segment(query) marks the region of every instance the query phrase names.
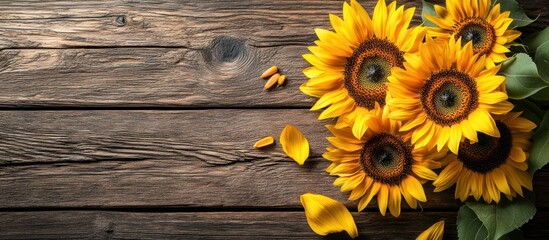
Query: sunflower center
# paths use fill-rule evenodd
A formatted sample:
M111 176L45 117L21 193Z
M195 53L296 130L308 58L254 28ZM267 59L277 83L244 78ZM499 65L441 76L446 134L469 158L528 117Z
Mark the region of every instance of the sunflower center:
M440 94L439 99L442 104L443 107L448 108L454 107L456 103L456 99L457 95L452 91L448 89L446 89Z
M402 52L394 44L387 40L382 40L375 37L365 41L355 50L345 66L345 86L348 91L350 96L354 99L357 105L370 109L374 108L377 101L382 107L385 103L387 77L390 75L390 69L396 66L401 67L404 60Z
M382 133L373 136L365 143L361 152L360 162L361 166L365 173L376 180L376 181L394 185L399 184L402 179L411 173L412 156L411 151L411 147L405 143L402 139L392 134L386 133Z
M434 74L426 82L421 93L421 103L423 108L429 119L438 124L449 126L460 122L466 118L478 105L478 93L475 81L468 75L454 69L445 69Z
M458 158L464 165L464 166L473 171L480 173L486 173L498 167L506 161L511 151L512 143L512 135L508 127L500 121L496 121L496 125L500 133L500 138L495 138L479 132L478 138L478 142L472 144L467 140L461 143L459 149Z
M470 29L469 31L465 31L462 35L463 39L467 42L469 41L473 41L473 44L477 44L482 40L481 37L481 33L475 29Z
M375 83L382 81L386 74L382 66L377 64L374 64L367 66L366 76L363 78L366 80Z
M482 55L490 53L495 43L496 39L496 35L494 27L487 22L481 18L475 17L471 17L465 19L453 26L456 39L457 38L462 37L462 45L464 45L468 42L472 40L474 53Z

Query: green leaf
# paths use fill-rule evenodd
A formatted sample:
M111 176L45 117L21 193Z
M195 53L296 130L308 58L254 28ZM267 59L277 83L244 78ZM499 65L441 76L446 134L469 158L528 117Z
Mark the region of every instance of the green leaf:
M495 240L503 236L520 227L527 222L532 219L536 212L536 209L532 199L528 197L517 198L512 201L508 201L507 199L502 199L499 204L492 203L491 205L483 202L471 201L466 201L466 206L470 208L476 215L481 222L482 222L488 233L488 239Z
M515 230L501 237L499 240L523 240L524 238L522 231L521 231L518 229Z
M539 32L537 32L525 38L524 42L527 47L528 45L529 53L533 55L536 52L537 48L543 45L547 45L549 42L549 27L548 27L543 30Z
M512 111L515 112L522 112L521 117L523 117L533 122L538 126L539 126L543 118L544 112L544 111L539 108L536 104L527 99L523 99L521 100L510 100L511 103L513 103L514 107ZM545 89L540 91L540 92L545 90Z
M529 97L530 98L535 100L544 101L549 101L549 88L544 88Z
M511 58L503 63L500 73L506 76L507 91L510 98L515 99L523 99L534 94L542 89L547 87L549 84L541 79L538 73L536 65L528 55L523 53L518 53L515 57Z
M527 16L524 11L518 4L515 0L498 0L493 4L498 4L498 2L501 6L501 12L508 11L510 11L510 17L513 18L513 22L510 24L509 28L521 27L526 26L530 24L535 21Z
M549 81L549 40L546 44L539 46L536 51L534 59L535 63L536 63L539 74L543 79L545 81Z
M544 114L543 120L541 124L537 129L532 138L533 139L533 143L528 162L529 166L529 170L532 174L536 171L540 169L549 162L549 111Z
M422 19L425 26L436 27L437 27L437 25L427 20L425 16L426 14L431 15L436 17L438 16L435 11L434 8L434 4L429 3L424 0L422 2L423 6L422 7Z
M549 81L549 68L547 67L549 64L549 27L531 36L526 40L530 51L535 51L534 60L537 66L539 74L545 81Z
M484 240L488 238L488 233L486 228L477 216L474 211L465 205L462 205L458 212L457 220L457 224L458 238L468 240Z

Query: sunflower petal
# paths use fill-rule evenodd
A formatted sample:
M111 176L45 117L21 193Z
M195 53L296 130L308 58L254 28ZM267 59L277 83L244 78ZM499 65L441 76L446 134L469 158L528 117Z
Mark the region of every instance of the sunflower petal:
M378 204L380 212L384 217L385 215L389 200L389 186L384 184L382 184L377 196Z
M267 136L257 141L253 146L255 148L261 148L270 145L274 143L274 138L271 136Z
M439 192L444 190L450 187L454 184L455 184L459 175L462 170L463 166L460 162L456 160L451 163L440 172L439 177L432 183L435 187L434 193L435 192Z
M510 188L506 178L504 172L497 168L493 170L492 171L492 178L496 187L503 193L508 195L511 194Z
M365 194L361 199L358 204L358 211L363 211L372 199L378 192L380 189L381 185L382 184L374 181L370 188L367 190Z
M409 176L408 177L404 179L401 183L406 191L408 191L413 197L419 201L424 202L426 202L426 198L425 193L421 184L415 177Z
M402 183L399 187L404 198L407 203L411 208L416 209L417 207L417 200L409 193L403 188Z
M378 1L374 9L373 17L374 31L377 38L384 39L385 37L385 28L387 20L387 7L385 1L386 0L378 0Z
M353 238L358 237L358 231L354 220L351 214L343 204L335 200L325 196L311 193L308 193L301 195L300 200L304 208L308 224L316 234L324 236L330 233L345 231Z
M491 115L487 112L485 110L477 109L477 110L471 113L469 117L469 122L473 122L477 124L472 124L473 127L478 131L494 137L500 137L500 134L497 127L495 122Z
M390 213L395 217L399 216L401 212L401 194L400 189L398 185L391 185L389 189L389 205L388 205Z
M362 138L362 137L368 128L367 120L372 116L369 112L369 110L362 107L357 107L355 111L356 111L356 116L354 120L355 120L352 128L352 132L354 136L358 139Z
M445 221L443 220L434 224L426 230L419 235L416 239L417 240L443 240L443 236Z
M309 155L309 145L308 141L302 133L294 125L288 124L281 133L280 138L280 142L285 153L290 157L296 161L299 165L303 165L303 164Z
M416 164L412 165L412 170L415 174L424 179L430 180L434 180L438 177L436 173L435 173L431 170L430 169L420 165Z

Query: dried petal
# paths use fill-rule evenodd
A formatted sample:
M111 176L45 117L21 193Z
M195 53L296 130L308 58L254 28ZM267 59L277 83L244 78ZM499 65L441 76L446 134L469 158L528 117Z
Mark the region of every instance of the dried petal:
M325 196L311 193L308 193L301 195L300 200L304 208L308 224L315 233L322 236L333 233L345 231L353 238L358 237L358 230L351 214L343 204L335 200Z
M272 66L263 73L261 74L260 78L265 78L271 76L277 72L278 70L277 66Z
M275 83L277 83L278 79L280 76L281 75L277 73L272 76L271 77L267 82L264 87L264 90L267 90L274 86Z
M267 136L256 142L253 147L256 148L261 148L270 145L274 143L274 138L271 136Z
M281 133L280 138L280 143L285 153L290 157L296 161L299 165L303 165L303 164L309 155L309 145L308 141L305 137L294 125L288 124Z

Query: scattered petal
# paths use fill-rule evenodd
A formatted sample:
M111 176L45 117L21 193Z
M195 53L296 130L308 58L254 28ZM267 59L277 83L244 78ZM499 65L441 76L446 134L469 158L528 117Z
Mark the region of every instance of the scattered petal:
M354 220L351 214L343 204L335 200L325 196L311 193L308 193L301 195L300 200L304 208L308 224L316 234L324 236L330 233L345 231L353 238L358 237L358 231Z
M303 134L294 126L290 124L288 124L281 133L280 138L280 143L285 153L290 157L296 161L299 165L303 165L303 164L309 155L309 144L307 140Z
M261 148L270 145L274 143L274 138L271 136L267 136L256 142L253 147L256 148Z
M443 239L444 225L445 224L444 220L443 220L434 224L422 233L415 239L418 240L441 240Z

